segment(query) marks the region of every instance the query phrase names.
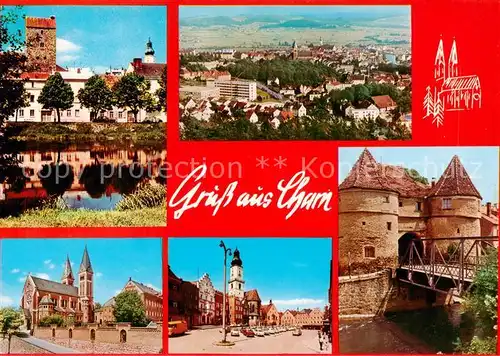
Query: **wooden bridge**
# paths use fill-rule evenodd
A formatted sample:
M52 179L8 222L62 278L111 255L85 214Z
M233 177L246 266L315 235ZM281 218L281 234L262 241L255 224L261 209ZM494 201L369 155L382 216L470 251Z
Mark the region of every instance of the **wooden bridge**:
M464 237L442 238L413 238L409 240L399 242L399 267L397 272L398 280L443 293L452 293L459 297L469 290L478 270L485 266L487 254L493 249L497 251L499 237L489 236L487 237Z

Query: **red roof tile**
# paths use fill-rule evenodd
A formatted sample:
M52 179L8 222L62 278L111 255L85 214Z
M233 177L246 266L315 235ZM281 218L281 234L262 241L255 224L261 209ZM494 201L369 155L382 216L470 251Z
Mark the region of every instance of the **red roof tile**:
M36 28L55 29L56 27L56 22L55 18L44 18L30 17L26 17L26 27Z
M134 66L134 71L135 73L144 77L147 79L160 79L163 71L166 66L166 64L156 63L142 63ZM134 63L131 64L134 65Z
M373 96L372 99L377 107L383 109L396 106L396 104L392 98L388 95L381 95L379 96Z
M258 293L256 289L255 289L245 292L245 299L248 301L258 301L260 302L261 300Z
M370 152L366 148L364 150L354 165L349 174L339 186L339 190L354 188L371 189L393 191L395 190L388 186L385 180L381 175L380 167Z
M50 75L50 73L42 72L26 72L21 74L21 78L24 79L34 79L47 80Z
M456 154L452 159L445 171L433 188L432 188L428 196L473 196L482 199L480 194L472 182L468 174Z

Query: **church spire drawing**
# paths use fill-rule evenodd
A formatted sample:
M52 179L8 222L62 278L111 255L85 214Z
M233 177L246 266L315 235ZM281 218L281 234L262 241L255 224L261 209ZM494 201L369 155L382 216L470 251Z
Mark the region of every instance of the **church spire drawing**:
M426 92L423 103L423 108L425 113L423 118L432 117L434 124L439 127L444 124L444 113L448 111L460 111L481 108L481 87L478 75L459 76L459 66L457 46L455 38L453 41L447 63L446 63L443 41L442 37L439 41L434 64L434 84L426 87Z

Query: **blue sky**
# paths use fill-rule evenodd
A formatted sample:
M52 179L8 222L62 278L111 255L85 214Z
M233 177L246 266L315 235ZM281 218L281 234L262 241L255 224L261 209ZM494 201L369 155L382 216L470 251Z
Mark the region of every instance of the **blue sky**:
M328 291L330 279L330 262L332 254L331 238L224 238L225 246L232 249L238 248L243 264L243 273L245 281L245 291L252 289L257 289L263 303L268 303L271 298L280 310L313 307L323 308L328 302ZM219 246L220 238L170 238L169 243L169 264L173 272L180 278L184 280L195 281L205 273L208 273L216 289L223 291L223 250ZM230 263L231 257L228 261L228 277Z
M408 15L410 12L410 6L317 6L288 6L181 6L179 12L181 18L212 16L265 15L296 15L325 17L325 16L354 14L358 15L362 14L379 15Z
M1 266L0 273L0 306L19 306L25 279L28 273L47 279L59 281L62 275L64 262L68 253L73 266L73 274L76 279L86 243L94 272L94 297L96 302L104 303L124 287L129 278L150 286L161 291L162 285L162 250L161 239L144 238L138 239L119 239L93 238L90 239L0 239Z
M498 202L499 159L498 152L498 147L433 147L423 148L419 147L411 148L403 148L399 147L389 148L378 148L368 148L376 160L381 163L404 166L404 167L416 169L419 173L430 181L433 177L439 179L454 155L458 155L461 161L473 182L483 198L483 202ZM343 181L358 158L364 148L339 148L339 182Z
M57 26L57 63L64 66L90 67L99 72L110 66L114 68L127 67L134 57L143 57L147 40L150 36L155 51L156 61L160 63L166 63L166 6L25 6L19 11L27 16L44 17L56 16ZM24 21L20 20L17 26L22 29L24 34Z

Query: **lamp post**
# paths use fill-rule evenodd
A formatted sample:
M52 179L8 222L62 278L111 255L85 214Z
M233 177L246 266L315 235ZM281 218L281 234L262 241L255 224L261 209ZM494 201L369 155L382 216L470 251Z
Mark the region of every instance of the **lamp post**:
M221 239L219 246L219 247L223 248L224 252L224 266L223 270L224 276L223 301L222 321L223 325L223 337L222 344L227 344L226 335L226 293L227 283L226 278L227 272L226 274L227 262L227 255L231 256L232 254L231 249L226 247L223 241Z

